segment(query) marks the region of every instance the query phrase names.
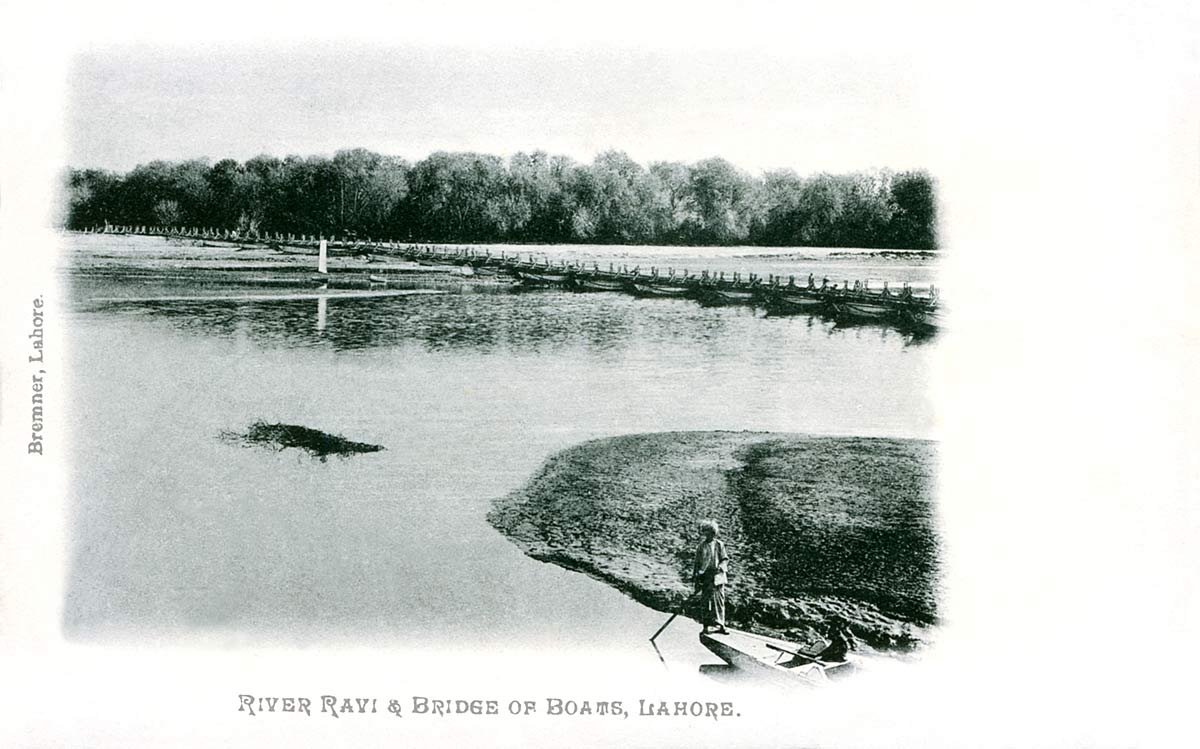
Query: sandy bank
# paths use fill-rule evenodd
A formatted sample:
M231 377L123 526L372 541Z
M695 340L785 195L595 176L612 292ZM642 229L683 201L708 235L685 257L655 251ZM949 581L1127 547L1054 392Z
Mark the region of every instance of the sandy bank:
M905 650L926 640L937 615L938 539L932 497L934 444L926 441L870 438L819 437L751 432L692 432L633 435L588 442L554 455L524 487L497 502L488 520L532 557L591 574L661 611L674 611L692 591L688 580L697 519L717 518L733 560L728 590L730 622L735 626L800 639L810 638L832 614L844 616L867 645L882 650Z

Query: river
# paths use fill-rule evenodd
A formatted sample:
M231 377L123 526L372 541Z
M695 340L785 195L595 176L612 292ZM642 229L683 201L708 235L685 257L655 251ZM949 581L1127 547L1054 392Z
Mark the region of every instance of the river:
M815 316L770 316L749 307L703 307L686 300L640 299L617 293L579 294L556 290L514 292L492 286L439 286L437 292L376 295L263 294L236 288L194 289L82 273L85 268L177 265L161 238L66 236L63 273L69 292L68 366L71 397L71 558L64 611L65 631L77 639L230 637L242 642L328 641L462 643L491 648L640 649L665 618L591 578L529 559L485 521L491 502L524 483L552 453L585 440L637 432L716 429L927 438L936 436L928 379L937 339L920 341L888 327L840 327ZM927 282L935 280L936 260L797 250L588 247L538 250L557 258L681 268ZM300 453L240 447L217 437L257 420L298 424L386 447L386 451L321 462ZM663 640L664 651L694 651L694 625L676 625Z

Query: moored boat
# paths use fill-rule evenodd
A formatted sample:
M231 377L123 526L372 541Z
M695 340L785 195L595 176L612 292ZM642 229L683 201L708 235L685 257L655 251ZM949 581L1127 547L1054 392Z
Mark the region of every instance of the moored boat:
M675 285L671 284L659 284L647 281L638 281L631 284L632 289L635 294L640 296L657 297L686 297L692 293L692 289L686 286Z
M721 305L736 304L750 304L755 302L757 295L755 289L748 287L729 287L711 286L703 289L701 296L701 301L707 304Z
M901 320L906 324L914 327L928 329L937 329L942 327L940 307L935 304L927 303L911 303L904 306L901 311Z
M524 270L514 270L513 272L519 280L528 285L548 286L565 284L570 277L568 273L555 272L551 271L540 272L536 272Z
M840 319L875 321L887 320L896 316L899 305L897 299L881 297L872 298L873 294L839 294L831 299L836 316Z
M769 290L765 295L766 305L781 311L816 312L828 305L828 299L822 294L815 290L793 289L782 288Z
M573 288L579 291L597 292L608 291L624 291L626 287L623 281L616 279L612 279L598 278L576 275L573 280Z
M779 684L815 686L854 671L854 661L824 662L814 656L825 644L818 648L807 648L788 641L737 630L729 629L726 634L712 633L700 635L700 642L708 649L730 665L749 675Z

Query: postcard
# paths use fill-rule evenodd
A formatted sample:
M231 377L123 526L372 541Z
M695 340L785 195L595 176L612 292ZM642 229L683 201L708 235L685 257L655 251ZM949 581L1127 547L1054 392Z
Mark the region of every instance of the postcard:
M1180 746L1196 617L1196 319L1197 17L1183 4L1095 9L868 5L849 11L765 4L447 5L169 8L158 3L7 9L0 239L3 243L3 501L0 607L6 746Z

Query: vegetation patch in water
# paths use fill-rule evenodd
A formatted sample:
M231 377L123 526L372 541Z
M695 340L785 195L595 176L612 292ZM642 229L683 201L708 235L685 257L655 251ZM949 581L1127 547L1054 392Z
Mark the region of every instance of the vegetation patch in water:
M220 436L223 440L248 446L257 446L266 447L279 451L288 448L297 448L324 462L331 454L345 458L356 454L383 451L384 446L348 440L340 435L333 435L304 426L276 423L269 423L259 420L250 425L245 432L224 431Z

